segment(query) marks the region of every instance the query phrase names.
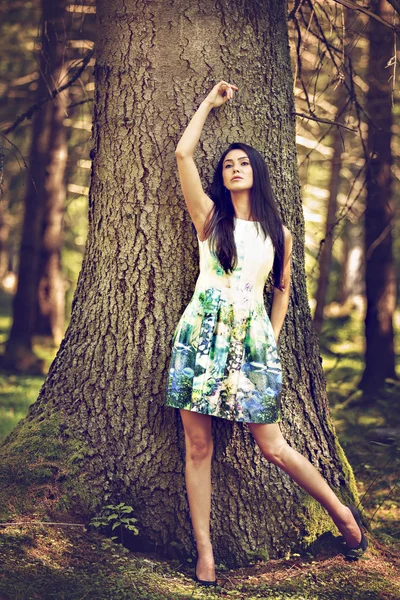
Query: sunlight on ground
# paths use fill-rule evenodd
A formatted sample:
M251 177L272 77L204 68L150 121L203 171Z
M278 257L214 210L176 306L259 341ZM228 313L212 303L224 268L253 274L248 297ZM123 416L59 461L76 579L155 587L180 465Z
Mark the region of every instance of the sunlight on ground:
M400 383L390 382L371 406L364 405L362 393L356 388L363 371L363 325L361 320L342 315L326 320L321 338L321 351L332 418L342 446L353 469L361 501L364 506L370 529L370 552L356 564L348 564L341 555L292 556L286 560L259 562L246 568L230 571L219 569L218 576L221 587L214 591L198 589L191 578L192 565L131 552L98 534L58 527L26 525L0 528L0 557L6 569L0 572L0 598L4 592L16 598L94 598L98 600L142 598L149 600L181 600L230 597L239 600L343 600L344 596L350 600L398 600L400 596L399 566L400 558L400 488L399 484L400 460L399 440L383 443L376 441L374 431L380 427L400 427L400 411L395 410L400 401ZM38 394L44 378L3 373L0 377L0 440L25 416ZM9 317L0 317L0 344L4 346L10 321ZM50 364L55 349L36 347L37 352Z

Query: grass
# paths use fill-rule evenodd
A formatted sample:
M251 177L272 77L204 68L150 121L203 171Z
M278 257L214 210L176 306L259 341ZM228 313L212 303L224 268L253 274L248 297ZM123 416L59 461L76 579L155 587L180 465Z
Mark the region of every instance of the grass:
M117 599L182 600L191 598L280 599L350 600L394 600L400 598L400 584L397 554L381 548L356 563L347 563L342 556L305 558L294 556L286 560L260 562L243 569L219 572L219 587L212 591L199 588L191 578L192 566L184 565L148 554L132 553L98 534L76 528L27 525L21 526L9 526L0 537L0 556L3 566L0 570L0 595L1 599L45 600L53 598L71 600L86 598L101 600Z
M26 375L11 373L4 371L0 373L0 440L4 438L28 412L28 408L36 399L44 380L44 375ZM7 340L11 323L11 297L4 292L0 292L0 355L4 352L5 345ZM44 360L48 367L55 356L56 350L54 347L43 345L37 342L33 348L38 357Z
M348 563L338 552L315 550L314 555L299 556L295 554L286 559L257 562L245 568L229 571L220 566L218 570L219 587L213 590L199 588L191 578L193 564L164 560L158 556L131 552L94 531L68 524L54 526L34 523L35 516L23 518L23 524L0 526L0 600L76 600L80 599L107 600L177 600L211 598L294 600L400 600L400 485L399 480L400 440L389 438L383 441L375 432L377 427L400 428L400 411L396 410L400 397L400 383L390 381L378 399L365 398L357 390L357 384L362 372L362 329L359 320L342 318L329 320L325 325L322 341L323 360L332 415L339 438L354 471L359 492L369 520L370 551L356 563ZM2 374L0 378L0 412L1 424L0 437L4 437L26 413L29 405L35 398L44 378ZM0 318L0 344L7 329L7 322Z
M43 382L43 376L29 376L0 373L0 439L3 439L27 413L29 407L36 399Z
M348 459L353 468L361 501L369 518L369 524L377 540L389 549L400 551L400 413L398 409L400 398L400 381L388 380L385 388L377 396L367 396L357 389L357 384L361 377L364 368L363 355L363 323L354 316L328 320L325 325L321 344L324 370L327 382L327 390L336 431ZM379 435L379 430L391 429L399 432L393 437Z

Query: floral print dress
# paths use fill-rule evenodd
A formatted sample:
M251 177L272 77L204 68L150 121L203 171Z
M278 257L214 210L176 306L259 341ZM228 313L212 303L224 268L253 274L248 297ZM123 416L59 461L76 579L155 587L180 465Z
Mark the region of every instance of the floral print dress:
M274 333L263 300L263 291L266 280L273 266L274 250L270 237L265 238L260 225L254 221L248 221L234 218L234 235L238 257L238 264L231 274L226 274L207 240L199 241L200 271L193 295L177 325L173 336L165 404L169 406L241 422L264 423L280 422L280 398L282 383L281 365Z

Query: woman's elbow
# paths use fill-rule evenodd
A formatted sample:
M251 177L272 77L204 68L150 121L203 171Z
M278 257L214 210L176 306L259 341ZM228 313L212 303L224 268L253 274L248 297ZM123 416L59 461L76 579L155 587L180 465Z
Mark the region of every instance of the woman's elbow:
M183 149L178 146L180 145L178 145L175 150L175 155L177 160L187 158L191 156L190 153L187 152Z
M290 294L290 282L285 282L287 281L282 280L280 286L275 287L274 293L278 296L284 298L288 297Z

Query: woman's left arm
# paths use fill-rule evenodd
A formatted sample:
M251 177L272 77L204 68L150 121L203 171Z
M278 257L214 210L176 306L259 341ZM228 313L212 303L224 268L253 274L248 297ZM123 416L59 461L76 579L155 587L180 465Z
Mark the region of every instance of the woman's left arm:
M274 292L270 319L277 343L288 308L290 291L290 275L291 263L292 241L292 235L288 229L284 226L284 264L282 278L282 283L283 291L275 287Z

